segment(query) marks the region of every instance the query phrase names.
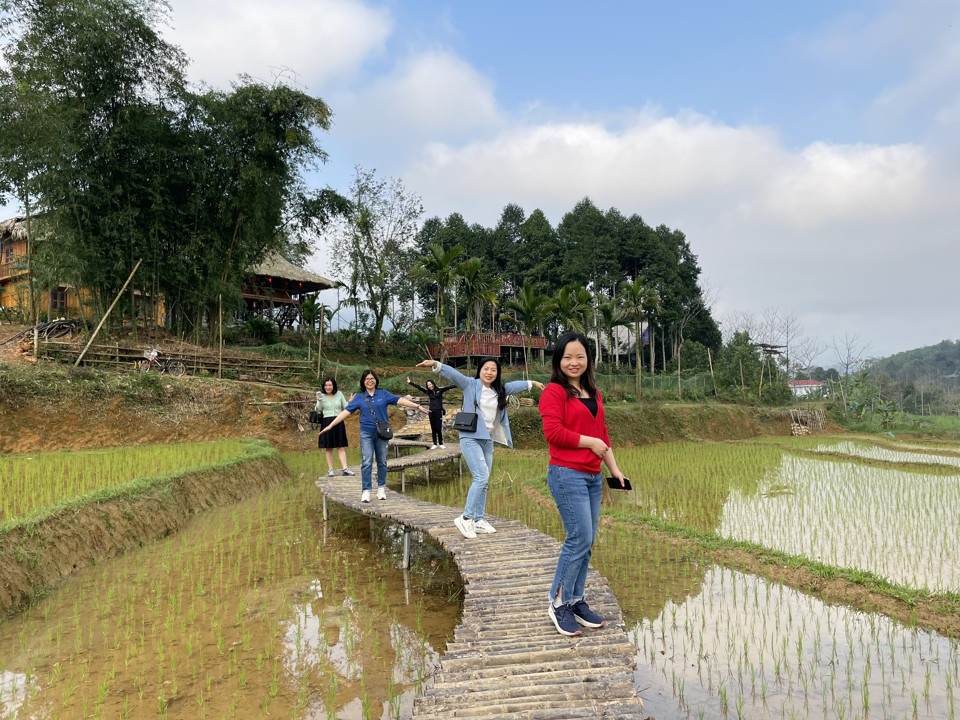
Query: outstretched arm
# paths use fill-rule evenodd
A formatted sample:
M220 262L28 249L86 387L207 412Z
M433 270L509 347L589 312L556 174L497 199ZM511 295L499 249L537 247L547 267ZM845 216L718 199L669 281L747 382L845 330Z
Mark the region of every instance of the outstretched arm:
M335 426L343 422L351 413L347 410L343 410L323 429L320 432L321 435L328 431Z
M421 405L420 405L406 397L402 397L398 400L397 404L401 406L416 409L426 414L428 411Z
M536 388L542 391L545 387L544 384L537 381L520 380L518 381L511 381L505 384L504 388L507 395L514 395Z
M424 393L425 393L429 394L427 390L423 387L413 382L408 376L407 381L407 383Z
M458 387L463 389L471 384L473 380L467 377L454 368L434 360L425 360L418 363L417 367L428 368L442 377L452 382Z

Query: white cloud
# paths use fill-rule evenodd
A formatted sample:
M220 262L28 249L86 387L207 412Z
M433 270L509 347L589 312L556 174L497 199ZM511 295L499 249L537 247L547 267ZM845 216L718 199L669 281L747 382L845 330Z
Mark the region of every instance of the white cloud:
M173 0L173 28L167 32L169 39L183 48L191 59L190 78L225 90L242 72L269 83L279 73L288 81L319 94L325 82L353 73L371 55L379 52L392 30L392 20L385 10L372 8L356 0L317 0L307 3L297 0L276 0L266 3L249 0Z
M874 72L882 67L890 83L880 90L867 110L868 118L874 127L886 128L916 124L924 125L930 121L953 124L957 122L956 108L960 100L960 46L956 43L957 29L960 25L960 6L953 0L888 0L879 12L871 16L850 12L844 13L808 41L813 53L840 70L862 67Z
M770 129L726 126L697 115L664 118L645 111L628 124L554 123L507 128L491 138L460 144L432 143L404 176L407 183L425 197L428 216L460 211L468 221L493 226L505 204L516 201L528 212L541 207L555 223L585 195L602 208L615 207L626 214L639 213L651 226L663 223L684 231L725 311L779 307L797 314L808 332L826 341L847 331L868 338L879 355L948 338L955 329L946 323L959 251L951 241L957 220L957 181L932 159L935 150L917 144L881 145L834 145L818 142L797 150L786 149Z
M340 140L349 143L353 152L362 157L377 158L376 165L407 161L431 138L457 143L471 137L486 136L503 126L504 122L494 98L492 82L456 55L444 50L433 50L413 55L398 63L394 70L358 92L331 96L330 101L338 116L337 132Z

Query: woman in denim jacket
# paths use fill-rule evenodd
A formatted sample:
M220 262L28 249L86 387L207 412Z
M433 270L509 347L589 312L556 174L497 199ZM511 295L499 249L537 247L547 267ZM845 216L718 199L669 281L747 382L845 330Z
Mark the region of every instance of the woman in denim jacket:
M494 442L513 448L506 403L507 396L520 393L535 387L542 390L544 386L541 382L524 380L503 383L501 376L501 365L498 358L486 357L480 360L475 378L469 378L450 366L433 360L423 360L417 367L429 368L461 389L463 393L463 411L478 413L477 427L474 432L460 431L461 453L472 475L472 482L466 500L464 512L453 521L465 538L474 539L478 533L495 533L495 528L484 519L488 485L492 468Z

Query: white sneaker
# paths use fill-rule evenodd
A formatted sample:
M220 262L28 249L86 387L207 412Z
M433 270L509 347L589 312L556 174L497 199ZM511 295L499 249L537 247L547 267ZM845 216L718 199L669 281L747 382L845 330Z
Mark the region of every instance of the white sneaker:
M386 500L386 488L383 486L379 486L377 492L377 496L378 500Z
M335 471L332 469L331 468L328 472L328 477L334 477L335 475Z
M361 496L361 502L364 503L369 503L370 501L370 491L368 490L363 490Z
M475 532L480 533L492 534L497 532L495 528L491 525L484 519L482 519L473 521Z
M477 537L473 520L464 518L461 514L454 521L454 523L463 536L468 539L473 539Z
M443 449L447 449L446 448L445 444L440 443L439 448Z
M429 449L432 450L438 449L436 448L438 447L436 444L432 444Z

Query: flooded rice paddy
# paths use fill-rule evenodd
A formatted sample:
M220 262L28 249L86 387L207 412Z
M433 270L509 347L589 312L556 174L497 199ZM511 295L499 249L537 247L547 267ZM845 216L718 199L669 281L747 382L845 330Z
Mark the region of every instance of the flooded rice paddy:
M592 560L617 594L636 652L638 690L652 718L857 718L954 719L960 678L959 641L875 613L825 602L779 583L723 567L694 543L672 543L647 528L648 519L727 540L741 540L836 567L861 569L906 587L958 594L960 478L950 467L959 448L945 443L936 447L805 439L777 443L673 444L618 451L619 464L633 480L635 492L605 494L605 513ZM325 468L318 453L286 458L297 481L233 507L204 514L181 534L81 574L25 613L0 624L0 718L121 717L220 718L409 718L414 694L430 677L459 617L460 587L451 559L426 540L414 545L414 571L399 570L401 536L394 527L335 509L324 526L312 477ZM516 519L562 540L564 533L545 483L545 453L497 451L487 512ZM434 468L429 483L408 471L407 492L454 508L462 505L470 482L447 465ZM543 632L554 632L545 614Z
M637 650L637 687L651 718L855 718L954 719L960 681L960 641L906 625L879 614L827 603L784 585L722 567L692 546L664 542L662 536L642 532L642 521L630 522L631 512L723 538L742 540L828 563L822 556L832 549L833 565L865 569L907 586L939 586L956 594L960 486L957 475L932 475L858 463L854 452L849 462L837 458L836 446L820 460L767 444L696 444L690 443L617 451L618 463L633 480L635 492L605 495L605 507L616 512L617 522L604 520L591 560L615 591ZM525 521L560 539L564 534L544 481L544 459L536 453L498 453L487 511ZM416 488L415 492L427 499L457 506L466 492L466 479Z
M399 570L402 535L393 526L335 510L326 526L321 520L320 498L312 479L320 467L313 457L294 461L300 479L236 505L203 514L183 532L79 574L24 613L0 623L0 718L322 718L409 717L417 688L430 677L459 617L460 582L450 558L429 544L413 543L414 570Z

